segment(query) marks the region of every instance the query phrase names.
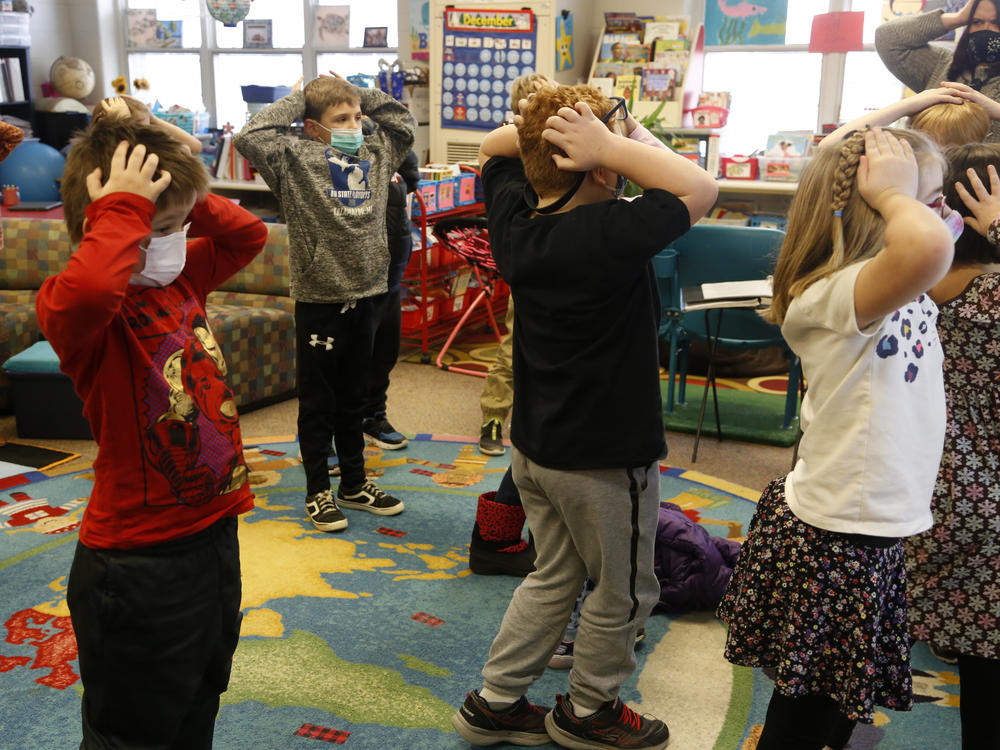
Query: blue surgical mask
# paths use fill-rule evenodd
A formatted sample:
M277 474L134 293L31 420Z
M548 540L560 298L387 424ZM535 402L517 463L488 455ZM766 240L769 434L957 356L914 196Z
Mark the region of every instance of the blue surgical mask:
M317 125L330 133L330 145L334 148L346 153L352 154L356 154L363 142L363 133L360 127L352 129L348 128L327 128L317 122Z

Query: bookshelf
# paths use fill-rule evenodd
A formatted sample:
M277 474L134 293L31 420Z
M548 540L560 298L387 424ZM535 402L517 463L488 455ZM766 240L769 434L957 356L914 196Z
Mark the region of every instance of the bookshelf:
M705 33L703 24L691 24L688 18L672 18L672 22L681 21L687 45L684 49L686 56L686 67L674 81L672 88L675 92L666 102L646 101L634 95L629 105L630 110L639 121L647 118L659 109L657 119L664 130L676 130L690 124L691 117L686 114L697 107L703 80ZM596 79L609 75L606 71L609 63L602 59L602 49L615 34L605 26L603 33L598 36L588 83L600 86ZM648 64L635 60L631 62L619 63L635 71ZM636 86L643 87L642 76L637 76ZM607 88L617 91L618 87L613 84Z
M35 121L30 72L30 46L0 46L0 72L4 80L0 81L0 114L10 115L29 122L34 128Z

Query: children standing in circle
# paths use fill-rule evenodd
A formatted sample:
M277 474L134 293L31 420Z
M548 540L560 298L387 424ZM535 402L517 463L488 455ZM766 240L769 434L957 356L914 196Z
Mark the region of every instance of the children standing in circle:
M718 616L730 625L725 655L734 664L775 668L777 678L757 750L843 748L856 721L871 722L876 705L906 711L912 703L902 538L931 527L930 501L943 443L945 414L941 364L943 353L935 328L937 308L926 292L949 270L953 249L951 232L929 204L939 197L944 165L938 150L923 136L914 132L877 129L851 134L839 149L823 149L804 172L790 210L788 229L774 276L774 301L768 313L800 359L810 386L802 405L803 436L797 462L787 477L774 480L763 493Z
M957 659L960 681L960 707L963 750L1000 747L1000 727L994 714L1000 702L1000 650L995 627L1000 614L1000 576L996 564L1000 556L996 511L998 498L997 465L1000 441L996 426L1000 415L1000 361L996 343L1000 338L1000 275L992 264L1000 263L1000 184L995 165L1000 164L1000 148L995 144L971 144L947 149L949 165L941 204L969 217L967 228L956 241L952 270L928 292L940 308L939 328L944 356L944 380L949 422L932 507L934 528L906 541L910 633L916 639L929 642L941 656L949 652Z

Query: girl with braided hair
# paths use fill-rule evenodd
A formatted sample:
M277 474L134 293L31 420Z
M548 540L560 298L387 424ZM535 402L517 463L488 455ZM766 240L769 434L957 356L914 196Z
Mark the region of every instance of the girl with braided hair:
M926 292L948 272L953 252L952 233L937 209L945 163L935 146L919 132L874 129L850 134L840 147L821 150L804 172L790 210L788 228L774 275L774 298L766 316L780 324L786 341L800 358L809 387L801 408L802 439L796 464L787 476L772 481L761 496L736 568L717 614L730 625L725 654L734 664L774 669L775 685L757 750L844 748L857 720L871 724L876 706L908 711L912 702L906 611L906 582L902 539L931 527L930 503L944 438L945 414L941 348L935 327L937 308Z

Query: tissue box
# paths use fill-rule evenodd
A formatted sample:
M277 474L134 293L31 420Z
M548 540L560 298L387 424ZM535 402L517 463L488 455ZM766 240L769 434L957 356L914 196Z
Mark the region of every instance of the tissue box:
M463 173L455 179L457 183L456 197L455 204L461 206L468 205L476 202L476 196L477 178L475 174L469 173Z
M453 209L456 204L456 193L459 186L456 180L450 177L442 180L430 180L422 179L418 181L416 193L420 195L425 209L428 214ZM419 201L414 197L412 211L413 215L417 216L421 215L421 206Z
M192 135L207 132L209 125L209 114L206 112L196 112L185 111L183 112L161 112L155 113L156 117L179 127Z

